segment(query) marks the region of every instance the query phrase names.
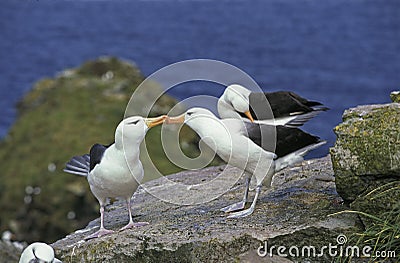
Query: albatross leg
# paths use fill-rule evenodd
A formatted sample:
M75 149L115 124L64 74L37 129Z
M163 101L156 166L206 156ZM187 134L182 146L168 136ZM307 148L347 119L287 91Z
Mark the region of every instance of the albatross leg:
M251 215L254 211L257 200L261 190L261 185L260 185L256 187L256 193L252 203L250 207L247 209L241 211L235 212L230 214L227 218L240 218L245 217Z
M220 209L220 211L222 211L226 213L240 210L244 209L246 203L248 198L248 194L250 181L251 178L249 174L246 173L245 190L244 195L242 201L233 204Z
M89 236L84 239L87 240L95 238L99 238L99 237L114 233L114 231L113 230L109 230L104 228L104 204L101 204L100 207L100 216L101 214L100 221L100 229L96 232Z
M129 217L129 222L126 226L122 227L119 231L124 231L122 230L130 229L136 227L144 226L150 224L147 222L138 222L134 223L132 218L131 205L131 199L129 198L127 199L126 200L126 204L128 209Z

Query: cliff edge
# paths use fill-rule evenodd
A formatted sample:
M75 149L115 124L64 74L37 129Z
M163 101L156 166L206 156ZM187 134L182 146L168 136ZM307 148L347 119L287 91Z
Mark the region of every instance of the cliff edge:
M277 246L285 246L288 250L292 245L300 248L299 255L290 258L309 258L313 261L329 261L329 255L301 255L301 246L314 246L317 250L330 244L336 244L338 236L354 231L359 223L357 216L348 214L332 215L334 213L343 210L342 200L336 192L330 156L319 159L309 160L294 167L286 169L274 176L273 188L263 190L253 215L240 219L228 219L219 209L241 199L243 192L244 183L243 178L229 191L218 198L204 204L180 206L166 202L153 196L177 195L172 182L177 182L188 185L187 194L180 197L194 199L205 194L194 186L213 180L206 191L217 191L225 182L219 179L219 175L223 169L234 177L241 171L232 167L218 166L196 171L186 171L145 183L133 196L134 221L146 221L150 223L146 226L83 242L84 237L99 228L99 219L94 220L85 228L77 231L53 244L57 255L65 262L230 262L234 261L247 262L291 262L288 258L276 256ZM117 202L109 206L105 218L106 227L117 230L127 222L127 212L123 202ZM270 247L275 246L274 257L263 256L263 247L266 241Z

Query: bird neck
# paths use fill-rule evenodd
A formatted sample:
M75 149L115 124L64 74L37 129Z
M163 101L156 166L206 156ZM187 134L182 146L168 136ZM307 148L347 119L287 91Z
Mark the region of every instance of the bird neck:
M128 159L137 158L138 158L139 154L140 145L145 136L136 137L128 136L124 135L122 132L115 135L115 148L118 150L123 150L127 156Z
M225 127L223 122L221 120L214 116L215 117L206 116L208 117L198 117L196 118L192 121L187 122L187 126L188 124L201 138L210 137L214 137L223 136L224 138L226 131L227 133L227 128Z
M220 118L224 119L229 118L240 118L240 116L229 102L225 100L225 96L222 96L218 101L217 107Z

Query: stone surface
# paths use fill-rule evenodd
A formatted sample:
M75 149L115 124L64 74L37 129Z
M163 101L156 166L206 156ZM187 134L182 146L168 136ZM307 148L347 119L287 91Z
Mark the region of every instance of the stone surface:
M336 178L337 192L347 201L353 201L359 196L387 183L400 180L400 104L394 103L382 105L370 105L360 106L345 111L343 115L343 122L333 129L337 136L337 140L334 147L330 151Z
M135 221L149 221L149 225L134 229L87 241L82 240L99 227L99 219L92 221L85 229L79 230L52 244L57 254L64 262L235 262L288 262L299 258L271 257L259 257L257 251L265 240L269 245L283 245L287 247L312 245L319 248L330 243L336 244L336 236L358 230L359 221L355 215L349 214L331 215L345 209L336 191L330 157L324 158L306 161L294 167L286 169L274 176L272 189L262 191L254 215L240 219L227 219L225 213L218 211L222 207L241 200L244 184L242 177L233 188L218 198L208 202L201 203L207 196L217 192L226 185L226 179L219 176L223 170L228 175L233 177L241 175L237 168L221 166L183 172L145 183L134 195L132 207ZM128 222L126 209L123 203L117 202L108 207L105 216L106 227L116 230ZM178 205L163 201L153 195L161 196L165 199L194 205ZM317 262L330 262L330 258L318 258ZM180 183L186 187L186 193L175 184ZM249 198L254 197L252 191ZM203 189L202 184L208 185Z
M390 95L390 97L392 101L392 102L399 103L400 103L400 91L392 91Z
M352 210L360 211L374 216L381 217L384 212L389 212L399 206L400 192L400 104L395 103L380 105L371 105L359 106L352 109L346 110L343 116L343 123L339 124L334 130L337 136L337 140L334 147L330 151L335 174L337 191L344 200L349 203ZM361 216L362 220L365 226L369 226L374 222L368 217Z
M23 244L18 243L16 244L7 240L0 240L0 263L18 262L20 254L22 253Z

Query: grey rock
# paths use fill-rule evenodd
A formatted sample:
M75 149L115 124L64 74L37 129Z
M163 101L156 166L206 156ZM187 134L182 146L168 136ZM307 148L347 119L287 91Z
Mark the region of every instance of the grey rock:
M306 161L299 165L283 170L274 176L272 189L263 191L253 215L240 219L229 219L218 209L242 199L244 182L242 178L226 193L214 200L211 195L226 187L226 179L219 175L224 171L227 175L239 177L241 173L238 169L227 166L211 167L196 171L187 171L154 180L143 184L133 197L134 221L148 221L150 225L87 241L82 240L99 226L99 219L92 221L85 229L79 230L58 241L53 244L57 256L65 262L233 262L288 262L299 259L274 256L259 257L257 253L258 248L267 241L269 246L300 246L312 245L319 248L330 243L336 244L336 237L340 234L347 234L358 229L359 222L356 215L348 214L331 215L345 209L336 191L330 157ZM127 222L127 212L122 202L116 202L109 206L105 218L106 227L117 230ZM188 205L171 204L157 197L171 200L176 203L182 201ZM330 262L330 258L322 257L315 260L319 262ZM202 204L201 200L213 199ZM181 189L182 185L186 187L186 192ZM251 192L250 199L255 194Z
M352 209L365 212L373 215L380 216L383 212L392 210L398 203L400 196L400 104L394 103L379 105L368 105L360 106L345 111L343 115L343 122L333 129L337 136L337 140L334 147L330 151L335 174L337 191L344 200L350 203ZM367 225L370 224L364 218L363 223Z
M13 242L4 240L0 240L0 263L17 262L18 262L20 256L22 252L22 248L24 247L22 243L18 243L18 245L14 244L17 242Z
M392 91L390 95L390 97L392 101L392 102L399 103L400 103L400 91Z
M377 187L393 181L400 180L400 104L394 103L381 105L370 105L360 106L345 111L342 123L335 127L334 131L337 136L337 140L334 147L330 151L335 174L338 193L347 201L353 201L360 195L368 192Z

